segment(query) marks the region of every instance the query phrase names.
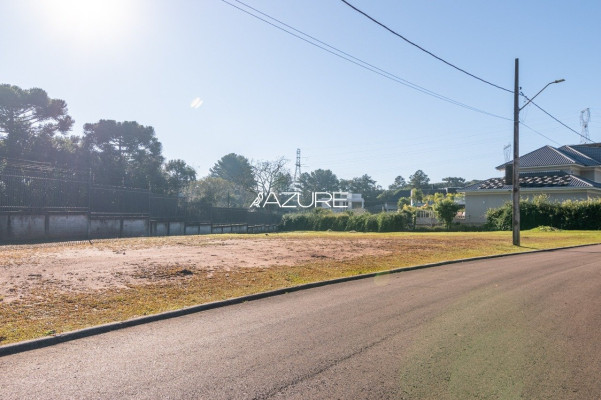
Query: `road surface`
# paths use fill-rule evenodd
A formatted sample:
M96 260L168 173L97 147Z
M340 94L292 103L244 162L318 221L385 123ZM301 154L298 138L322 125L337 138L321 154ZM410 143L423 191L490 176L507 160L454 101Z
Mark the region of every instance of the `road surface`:
M20 399L302 399L598 399L601 395L601 245L478 261L388 275L292 293L122 330L0 358L0 399Z

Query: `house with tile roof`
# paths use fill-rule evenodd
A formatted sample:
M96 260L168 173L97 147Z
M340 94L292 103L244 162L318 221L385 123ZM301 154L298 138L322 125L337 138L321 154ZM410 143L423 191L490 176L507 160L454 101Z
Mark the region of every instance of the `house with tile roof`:
M601 143L590 143L592 144L567 145L556 148L551 146L545 146L519 157L519 172L520 194L522 198L532 198L538 195L547 195L550 201L562 202L568 200L584 200L601 198ZM466 223L482 223L486 221L485 215L488 209L501 207L504 203L511 201L512 185L512 161L495 168L504 172L504 176L499 178L493 178L465 187Z

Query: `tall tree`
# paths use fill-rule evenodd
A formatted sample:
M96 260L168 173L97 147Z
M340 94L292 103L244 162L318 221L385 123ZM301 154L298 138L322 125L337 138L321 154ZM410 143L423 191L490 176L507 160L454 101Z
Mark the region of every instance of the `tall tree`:
M371 201L376 200L378 195L382 192L382 188L376 184L376 181L366 174L362 175L364 176L352 178L351 180L341 180L340 183L341 189L354 193L360 193L365 201Z
M249 161L246 157L233 153L231 153L224 156L219 160L215 164L210 170L210 176L214 177L218 177L233 183L242 190L250 192L254 192L256 184L255 178L253 173L253 169Z
M389 185L389 190L395 190L400 189L406 186L407 184L405 180L402 176L400 176L400 175L396 177L393 183L394 184Z
M169 194L177 195L181 193L183 189L187 187L192 181L196 180L196 171L184 161L179 159L169 161L164 165L164 170L167 176L167 185Z
M74 122L68 114L67 103L63 100L50 98L44 90L37 88L26 90L19 87L6 84L0 84L0 155L13 158L23 158L41 161L52 161L54 150L52 139L56 133L66 133L71 129Z
M273 191L277 192L281 192L294 190L294 184L292 175L289 171L285 171L277 174L274 180L273 186L272 187Z
M257 185L252 166L247 157L233 153L224 156L219 160L215 164L210 170L210 177L216 178L220 178L228 182L232 183L233 191L227 193L228 198L232 199L236 199L234 202L230 201L229 204L233 207L248 207L252 202L256 195L256 187Z
M286 168L288 160L283 157L281 157L272 161L258 161L253 164L253 170L257 185L257 192L261 193L265 196L272 191L277 192L287 190L291 184L291 177L290 173Z
M330 170L317 169L308 173L302 173L299 179L299 183L301 191L306 194L312 192L329 192L338 191L340 188L340 182L336 175Z
M413 175L409 176L409 185L413 188L418 188L423 189L427 188L430 181L429 177L421 170L417 170Z
M153 191L158 192L164 191L166 186L166 180L161 167L164 159L162 155L162 146L155 135L154 129L149 126L143 126L134 121L117 122L113 120L101 120L95 124L88 123L84 125L84 147L90 154L95 181L99 183L145 188L150 184Z
M466 180L464 178L460 177L447 177L442 179L442 180L446 185L448 187L461 187L465 186L465 184Z
M474 180L466 181L463 186L464 187L465 187L481 182L481 180L475 179Z
M237 191L234 183L218 177L207 176L189 184L184 191L186 198L193 203L198 203L206 206L223 207L248 207L252 199L249 200L247 197L241 198L237 196Z
M89 163L89 157L83 148L81 136L72 135L68 136L64 135L55 135L51 140L51 144L52 150L47 153L48 161L57 166L67 169L71 169L81 171L88 171Z

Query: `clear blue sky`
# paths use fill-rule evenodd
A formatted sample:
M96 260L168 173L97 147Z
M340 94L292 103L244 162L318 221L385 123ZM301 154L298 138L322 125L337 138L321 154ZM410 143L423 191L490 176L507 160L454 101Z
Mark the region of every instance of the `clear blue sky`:
M72 133L81 135L83 123L104 119L131 120L154 127L168 159L180 158L196 168L200 177L222 156L233 151L254 160L288 157L293 173L296 148L302 148L303 171L329 167L340 179L369 174L386 188L398 174L407 177L420 168L435 182L449 175L478 180L500 175L493 167L504 162L503 146L512 141L512 122L471 111L420 93L343 60L256 19L219 0L76 0L66 1L0 0L0 81L26 88L41 87L52 97L66 100L76 123ZM520 84L531 97L548 82L565 77L566 82L551 86L536 99L538 104L580 133L580 110L591 108L590 137L601 142L601 23L601 1L437 1L349 0L350 2L413 41L466 70L506 88L513 89L514 58L520 58ZM491 87L446 66L362 17L338 0L244 0L249 5L350 54L416 84L463 103L511 119L513 115L513 95ZM561 145L579 143L580 138L530 105L520 114L523 122ZM553 142L521 126L521 154Z

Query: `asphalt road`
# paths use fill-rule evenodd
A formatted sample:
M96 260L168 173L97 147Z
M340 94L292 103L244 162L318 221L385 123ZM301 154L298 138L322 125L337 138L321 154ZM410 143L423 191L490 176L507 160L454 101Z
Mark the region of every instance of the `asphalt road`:
M601 391L601 245L582 248L493 259L401 273L307 290L144 325L0 358L0 399L213 399L422 399L600 399Z

